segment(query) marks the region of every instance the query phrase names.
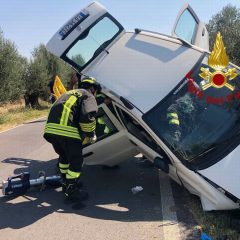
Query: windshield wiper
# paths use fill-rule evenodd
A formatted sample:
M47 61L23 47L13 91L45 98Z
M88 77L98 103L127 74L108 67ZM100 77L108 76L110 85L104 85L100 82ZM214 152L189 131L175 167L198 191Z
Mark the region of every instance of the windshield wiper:
M214 145L210 145L212 146L208 148L200 153L196 156L189 160L189 162L195 161L197 158L201 157L206 154L210 152L215 149L216 149L217 145L216 147L216 144L212 144Z
M97 54L98 56L100 52L103 51L105 51L108 55L109 53L109 51L104 48L109 44L110 40L109 40L107 41L106 41L102 44L100 45L98 49L94 52L93 57L93 58L97 56Z
M238 133L234 136L223 141L219 142L217 142L211 145L210 147L203 151L199 154L190 160L190 161L194 161L198 158L201 157L206 154L210 152L215 149L221 149L225 151L223 152L229 151L229 148L226 149L226 145L227 146L231 147L229 146L236 144L236 141L237 139L240 140L240 131L238 131ZM220 153L219 151L218 154Z

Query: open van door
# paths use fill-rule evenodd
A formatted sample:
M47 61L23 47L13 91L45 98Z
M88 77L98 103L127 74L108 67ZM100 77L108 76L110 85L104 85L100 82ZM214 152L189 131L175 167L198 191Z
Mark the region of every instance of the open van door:
M50 40L45 47L56 56L61 58L68 63L73 67L80 72L85 68L88 67L100 58L101 58L109 54L108 49L121 35L124 31L124 29L120 23L112 16L108 12L100 3L94 2L79 12L59 29Z
M110 109L108 105L104 104L99 105L99 109L98 113L96 117L97 121L96 133L98 141L93 144L89 145L83 145L83 150L84 164L89 165L100 165L113 166L134 156L138 154L139 152L134 144L128 139L126 130L123 127ZM107 126L107 131L104 130L101 125L98 124L99 120L104 121L104 126Z
M204 23L200 21L198 17L189 4L185 4L181 9L179 12L174 25L172 32L172 36L179 38L190 43L206 50L209 51L209 36L208 32Z

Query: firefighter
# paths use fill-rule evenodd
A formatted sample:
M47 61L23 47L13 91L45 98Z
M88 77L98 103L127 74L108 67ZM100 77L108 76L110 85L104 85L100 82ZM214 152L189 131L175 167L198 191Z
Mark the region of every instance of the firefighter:
M106 120L103 115L102 117L98 117L96 120L96 133L97 137L98 137L109 134L111 130L110 129L107 125ZM96 96L97 105L99 105L103 103L107 104L105 105L110 105L111 101L110 98L107 97L103 94L99 92L98 93ZM88 87L89 78L83 78L79 84L78 87L80 88L84 88ZM92 78L93 80L95 79L93 78Z
M168 107L167 112L167 117L166 115L168 125L169 127L169 133L167 137L172 146L175 147L180 141L183 136L190 133L194 125L197 111L197 105L190 95L189 94L185 94L185 95L179 98L172 104Z
M97 136L102 136L106 134L107 136L111 131L112 130L108 127L107 122L107 118L104 116L97 118L97 127L96 125L97 131ZM96 95L96 100L98 105L105 103L107 105L109 105L108 107L110 108L110 104L111 102L110 98L106 97L104 94L100 93Z
M98 91L101 91L101 87L92 77L84 80L88 83L80 89L71 90L62 95L53 105L50 111L45 125L44 138L51 143L55 151L59 156L59 168L62 178L63 191L65 195L65 201L82 201L88 198L88 193L79 188L79 180L81 173L83 160L82 151L82 143L87 139L90 143L94 143L96 140L96 136L95 132L96 124L95 114L97 113L98 109L95 97Z
M53 76L51 80L49 82L47 86L49 87L49 93L50 95L49 100L50 100L52 104L56 101L56 97L54 93L53 88L55 80L55 76Z
M68 90L71 90L77 88L82 88L80 87L81 79L81 75L77 72L75 72L72 76L69 82L68 83Z

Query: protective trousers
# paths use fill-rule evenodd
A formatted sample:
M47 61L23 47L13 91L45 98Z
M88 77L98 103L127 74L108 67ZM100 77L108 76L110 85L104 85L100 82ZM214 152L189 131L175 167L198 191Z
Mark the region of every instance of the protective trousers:
M59 168L61 173L64 178L66 177L67 180L75 180L79 178L81 173L82 165L83 161L82 150L82 142L74 139L61 137L52 135L49 140L50 140L55 151L59 156Z

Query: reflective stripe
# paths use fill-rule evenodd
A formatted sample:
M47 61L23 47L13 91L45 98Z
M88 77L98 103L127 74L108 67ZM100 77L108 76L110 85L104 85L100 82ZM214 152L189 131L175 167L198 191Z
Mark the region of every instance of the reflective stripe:
M48 133L58 135L66 136L72 138L70 137L74 138L81 139L79 134L78 129L70 126L63 126L59 124L51 123L47 123L45 127L45 131L43 132Z
M82 80L82 83L86 82L90 83L94 83L95 81L91 79L86 79Z
M69 116L71 109L71 108L77 100L77 97L73 96L71 96L66 102L63 106L63 110L62 115L60 120L60 124L63 125L67 125Z
M80 123L81 129L82 131L87 132L92 132L97 128L95 126L91 127L92 128L88 127L82 127Z
M168 113L167 116L167 118L173 118L178 119L178 114L176 113Z
M81 130L85 132L93 132L96 128L96 121L91 122L93 123L80 123Z
M61 173L66 174L68 170L69 166L69 164L65 164L59 163L59 169Z
M67 174L67 170L69 169L63 169L59 168L60 172L63 174Z
M109 134L110 132L110 130L106 125L104 131L105 134Z
M46 127L49 128L53 128L61 130L66 131L73 133L78 133L78 129L74 127L70 126L66 126L54 123L47 123L45 127L46 129Z
M80 140L81 139L79 134L75 133L73 133L65 131L59 129L51 128L46 127L45 129L45 133L47 133L57 135L68 137L78 139Z
M169 124L173 124L178 125L180 124L179 120L175 119L171 119L169 122Z
M105 95L100 93L101 94L97 94L96 97L96 98L101 97L105 97L103 98L107 97Z
M66 176L67 179L74 179L79 178L81 173L79 172L74 172L68 169Z
M100 116L97 120L98 123L102 125L105 124L104 119L101 117Z
M66 169L68 169L69 168L69 164L65 164L59 163L59 168Z

